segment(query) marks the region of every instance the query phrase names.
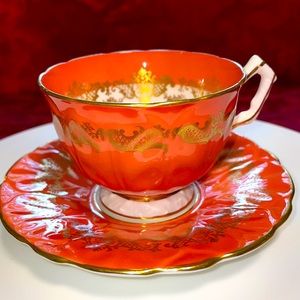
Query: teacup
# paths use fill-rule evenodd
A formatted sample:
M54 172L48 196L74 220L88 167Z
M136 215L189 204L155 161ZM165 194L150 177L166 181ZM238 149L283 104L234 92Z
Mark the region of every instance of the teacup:
M92 209L96 211L102 210L112 216L125 221L144 222L144 220L163 221L186 212L199 196L199 184L193 184L209 171L216 161L232 129L238 126L253 121L258 115L276 77L273 71L262 59L254 54L244 68L234 61L209 54L180 51L162 50L107 53L81 57L53 66L40 75L39 84L50 106L56 130L67 151L84 174L96 184ZM249 109L236 115L236 108L240 87L255 74L259 74L261 79L257 92L251 102Z

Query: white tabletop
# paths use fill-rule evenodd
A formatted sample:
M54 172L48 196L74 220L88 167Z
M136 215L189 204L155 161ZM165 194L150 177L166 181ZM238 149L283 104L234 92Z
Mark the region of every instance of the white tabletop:
M78 300L101 299L185 299L229 299L274 300L279 299L296 300L300 299L300 226L299 197L297 190L300 185L300 134L291 130L264 122L257 121L250 125L239 128L236 132L249 138L276 155L291 174L294 180L296 187L296 194L293 201L293 213L266 245L242 257L221 263L209 269L195 273L170 275L161 275L145 278L123 278L113 277L91 273L71 266L58 265L44 259L14 238L0 224L0 297L5 300L66 299ZM51 124L47 124L11 136L0 141L0 180L2 180L6 171L15 161L26 153L41 145L57 137Z

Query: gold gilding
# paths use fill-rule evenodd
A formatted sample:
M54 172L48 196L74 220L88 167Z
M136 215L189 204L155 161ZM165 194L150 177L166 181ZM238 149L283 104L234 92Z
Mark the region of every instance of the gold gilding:
M155 77L150 70L147 70L147 64L144 62L142 67L139 70L137 76L135 76L135 81L138 85L139 95L138 94L139 100L139 102L144 103L150 103L153 95L153 91L154 87L153 85L155 81Z
M186 124L179 127L168 129L158 125L150 128L146 128L139 126L131 133L126 134L126 132L122 129L113 129L95 128L88 122L81 124L79 124L72 120L67 125L63 125L65 133L72 141L75 144L79 146L83 145L88 146L95 151L99 153L101 142L106 140L117 150L127 152L143 152L149 149L161 149L165 152L168 152L168 144L167 139L174 139L179 138L184 142L190 144L206 144L211 141L221 138L223 134L224 114L221 112L213 116L209 117L203 128L198 123Z
M13 229L5 218L3 214L0 215L1 220L4 226L10 234L20 241L31 247L36 253L54 262L73 265L87 270L99 273L124 275L133 276L148 276L160 273L173 274L194 271L204 269L212 266L224 260L240 256L261 246L269 240L280 226L285 222L291 213L292 209L292 201L295 191L295 187L292 179L287 170L282 167L286 175L287 182L290 186L290 191L286 196L286 201L287 205L282 214L278 222L271 229L268 233L264 235L257 240L248 245L226 254L210 258L200 263L196 263L171 267L165 267L138 269L114 269L98 267L95 266L77 263L56 255L50 254L40 249L35 245L31 243ZM269 153L272 157L276 158L273 154ZM276 163L280 164L278 158ZM219 226L223 226L221 222ZM7 178L8 172L6 176Z

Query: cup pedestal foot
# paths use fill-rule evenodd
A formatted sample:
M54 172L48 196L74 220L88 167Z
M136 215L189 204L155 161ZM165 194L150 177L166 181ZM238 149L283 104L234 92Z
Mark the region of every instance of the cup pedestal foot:
M195 182L177 192L157 197L142 197L138 199L135 197L130 198L130 196L118 194L111 191L98 185L93 188L90 198L90 208L96 215L101 216L105 214L115 219L126 222L135 223L156 223L171 220L184 214L200 203L203 195L200 184Z

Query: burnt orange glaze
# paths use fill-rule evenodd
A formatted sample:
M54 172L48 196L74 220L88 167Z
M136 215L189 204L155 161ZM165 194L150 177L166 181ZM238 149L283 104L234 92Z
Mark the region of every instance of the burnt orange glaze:
M242 69L233 62L213 55L175 51L143 51L142 52L114 53L80 58L53 67L41 76L40 81L54 117L54 124L61 140L65 143L65 148L88 177L97 183L116 191L131 194L142 192L153 194L167 193L188 184L201 177L212 167L230 132L235 110L239 88L244 75ZM85 101L81 102L70 98L70 91L76 82L88 89L97 86L96 82L108 85L114 82L132 83L135 74L145 62L158 82L167 76L176 84L199 84L212 94L229 88L229 91L208 99L183 99L187 102L170 105L135 107L118 105L114 106L105 104ZM80 98L80 92L73 95Z
M139 270L139 274L157 268L161 271L171 269L190 267L199 268L214 259L219 259L248 251L260 245L264 240L290 213L293 185L288 174L274 157L250 141L233 134L228 139L219 159L212 169L201 181L205 194L201 207L169 222L145 225L125 223L111 219L105 216L101 218L94 215L89 209L88 198L94 184L82 174L70 157L64 150L62 143L56 141L39 148L25 156L10 169L0 189L1 216L6 227L17 237L30 245L45 256L53 260L78 264L83 267L104 272L128 273L132 270ZM177 177L184 176L181 172Z

